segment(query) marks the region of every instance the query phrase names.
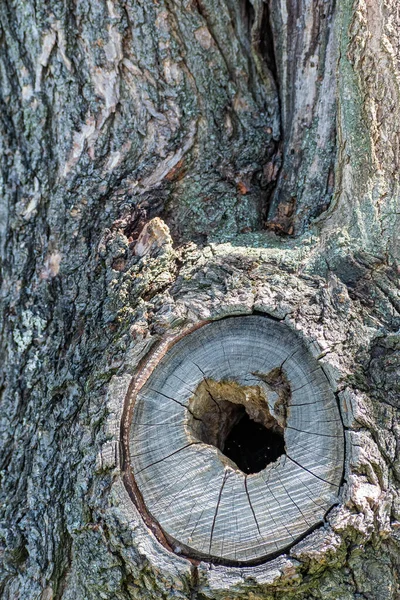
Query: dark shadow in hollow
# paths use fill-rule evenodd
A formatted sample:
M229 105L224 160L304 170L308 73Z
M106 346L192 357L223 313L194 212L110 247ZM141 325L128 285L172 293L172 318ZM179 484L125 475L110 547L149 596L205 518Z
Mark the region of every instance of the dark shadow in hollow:
M221 451L237 465L241 471L247 474L257 473L265 468L269 463L274 462L278 458L285 453L284 436L269 429L268 429L261 424L253 421L245 411L243 415L240 419L233 427L227 437Z
M230 467L233 463L246 475L256 473L264 469L268 464L276 461L285 451L284 428L287 418L282 416L282 398L275 402L274 408L280 416L280 423L271 411L266 397L260 386L243 386L234 381L220 381L204 378L197 387L193 395L189 400L187 420L188 432L192 441L201 442L220 450L219 458L226 466L227 462L221 454L230 460ZM266 375L270 386L279 385L279 393L282 394L282 376L279 368ZM277 381L275 371L280 373Z

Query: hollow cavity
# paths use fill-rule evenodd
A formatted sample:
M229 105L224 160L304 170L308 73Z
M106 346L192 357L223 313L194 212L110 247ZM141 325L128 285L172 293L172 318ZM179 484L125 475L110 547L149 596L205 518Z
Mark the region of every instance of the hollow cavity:
M191 436L196 440L215 447L220 451L219 458L224 462L238 469L247 475L259 472L269 464L275 461L285 453L284 430L275 417L272 415L266 394L259 386L242 386L235 382L217 382L210 379L204 379L198 387L193 397L189 400L188 425Z

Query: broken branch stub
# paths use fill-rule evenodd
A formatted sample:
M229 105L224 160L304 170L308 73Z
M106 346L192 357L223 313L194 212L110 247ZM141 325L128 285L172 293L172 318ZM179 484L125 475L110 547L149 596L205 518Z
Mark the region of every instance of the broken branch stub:
M189 557L228 564L250 564L260 562L284 551L323 521L327 512L337 501L343 472L344 446L343 428L335 396L321 367L300 338L284 324L265 317L256 315L228 318L206 324L173 342L158 361L152 361L151 369L145 367L130 398L125 440L125 463L130 476L125 478L145 516L174 550Z

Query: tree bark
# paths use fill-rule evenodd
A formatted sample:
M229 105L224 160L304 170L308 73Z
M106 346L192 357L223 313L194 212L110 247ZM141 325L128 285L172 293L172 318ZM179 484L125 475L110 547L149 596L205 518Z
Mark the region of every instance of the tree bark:
M0 212L1 310L0 596L5 599L44 600L178 598L189 600L248 598L271 600L396 600L399 596L400 505L399 416L400 403L399 180L399 67L400 15L396 0L129 0L35 1L5 0L0 4L1 196ZM228 565L185 557L160 537L123 481L128 469L123 442L126 403L143 369L153 369L158 351L205 322L253 313L266 315L290 327L314 355L335 393L345 433L345 465L338 501L315 530L274 558L257 565Z

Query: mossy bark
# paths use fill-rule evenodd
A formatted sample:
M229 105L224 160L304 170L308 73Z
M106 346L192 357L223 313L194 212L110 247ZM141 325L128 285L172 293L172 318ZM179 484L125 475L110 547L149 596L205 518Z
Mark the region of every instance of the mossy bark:
M0 210L1 314L0 597L7 599L197 599L396 600L399 596L400 499L399 424L400 314L399 269L399 59L400 17L396 0L286 0L128 0L32 2L5 0L0 4L1 197ZM240 569L191 563L162 546L145 524L123 485L119 440L124 399L140 361L158 340L177 335L205 320L260 311L283 320L310 344L335 388L346 432L346 466L341 500L324 525L279 558L260 566Z

